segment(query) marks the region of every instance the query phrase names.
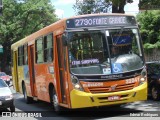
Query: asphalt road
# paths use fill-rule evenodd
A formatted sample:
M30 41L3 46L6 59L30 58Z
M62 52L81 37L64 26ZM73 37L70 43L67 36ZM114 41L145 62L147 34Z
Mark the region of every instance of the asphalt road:
M122 120L126 119L127 120L132 118L137 119L142 119L140 120L147 119L160 119L160 101L156 101L150 100L132 103L124 105L123 105L120 107L106 107L92 108L73 110L66 110L62 113L60 114L56 114L53 110L49 103L48 103L41 101L35 102L31 104L26 104L23 98L23 94L15 93L11 86L12 91L14 94L16 110L16 113L37 113L39 116L36 118L25 118L28 119L46 119L65 120L85 119L93 119L98 120L115 119ZM7 109L2 109L4 110L0 110L2 116L2 112L9 112L9 110ZM14 119L12 118L6 117L8 118L6 119ZM159 116L157 117L150 117L152 116ZM15 119L16 118L17 120L17 117L14 118ZM20 120L21 118L18 117Z

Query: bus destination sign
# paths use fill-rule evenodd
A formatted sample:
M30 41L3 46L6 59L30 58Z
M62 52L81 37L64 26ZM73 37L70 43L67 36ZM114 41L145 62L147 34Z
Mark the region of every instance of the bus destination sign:
M88 27L101 26L105 26L109 25L107 26L114 25L133 25L133 24L135 25L136 23L135 18L132 16L90 16L92 17L87 17L79 18L71 19L67 20L67 28L71 28L84 27Z

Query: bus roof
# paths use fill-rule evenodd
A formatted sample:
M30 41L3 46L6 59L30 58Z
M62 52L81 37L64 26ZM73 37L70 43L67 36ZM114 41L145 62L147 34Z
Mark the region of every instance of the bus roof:
M107 15L112 16L134 16L132 14L128 14L116 13L102 13L98 14L96 13L94 14L87 14L74 16L67 18L68 19L79 18L83 17L96 16L107 16L105 15L109 16Z
M33 33L22 39L13 44L12 43L11 49L17 49L17 47L22 45L30 41L33 41L39 37L45 35L49 33L54 32L59 29L63 29L64 30L68 27L69 29L70 25L65 24L68 23L65 21L72 21L74 20L80 18L78 19L85 18L101 17L106 16L128 16L132 17L130 16L134 17L133 15L125 14L111 13L113 14L104 13L100 13L102 14L88 14L75 16L67 18L64 18L46 27L45 27L42 29L34 33ZM72 22L71 22L71 24L75 24ZM84 27L83 25L82 27ZM74 27L75 29L75 26Z

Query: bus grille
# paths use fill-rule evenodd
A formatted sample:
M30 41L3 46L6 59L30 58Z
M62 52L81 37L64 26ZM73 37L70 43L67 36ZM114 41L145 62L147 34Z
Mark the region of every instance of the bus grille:
M99 87L90 87L88 88L91 93L106 93L115 92L129 90L133 89L135 85L135 83L133 83L129 84L118 85L113 89L115 90L111 89L111 86Z

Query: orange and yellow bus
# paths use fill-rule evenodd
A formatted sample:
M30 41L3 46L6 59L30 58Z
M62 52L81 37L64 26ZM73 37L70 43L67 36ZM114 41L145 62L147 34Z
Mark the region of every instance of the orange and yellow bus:
M89 15L82 15L60 20L34 33L15 43L11 46L12 52L12 60L13 64L12 68L13 84L16 91L24 94L24 97L27 103L31 102L33 100L40 100L50 102L57 112L63 107L72 109L101 106L118 105L147 99L147 83L145 63L141 39L137 23L134 16L122 14L91 14Z

